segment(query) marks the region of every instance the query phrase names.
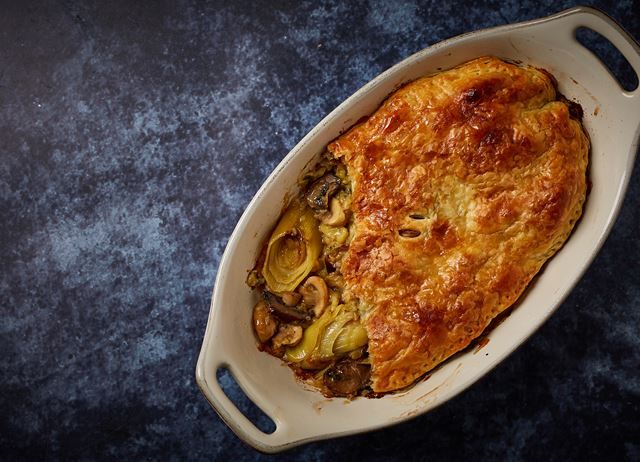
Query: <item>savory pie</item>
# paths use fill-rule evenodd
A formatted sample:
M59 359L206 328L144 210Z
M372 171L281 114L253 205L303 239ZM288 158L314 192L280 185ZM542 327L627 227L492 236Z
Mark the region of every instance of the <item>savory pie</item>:
M508 63L493 57L484 57L407 84L389 96L376 112L329 144L320 162L303 178L300 196L290 203L270 237L247 282L263 295L252 314L260 348L284 359L306 379L331 396L371 395L404 388L476 339L496 316L513 304L545 262L563 245L581 214L586 193L589 141L580 123L581 109L558 94L554 78L545 70Z

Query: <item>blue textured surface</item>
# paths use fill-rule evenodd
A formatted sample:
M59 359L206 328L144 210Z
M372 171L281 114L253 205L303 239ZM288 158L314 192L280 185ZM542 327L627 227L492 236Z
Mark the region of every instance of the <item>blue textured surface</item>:
M194 368L208 314L210 292L223 248L240 214L265 177L296 142L328 112L374 76L410 54L443 39L475 29L543 16L573 5L569 2L384 2L279 2L264 6L231 1L214 4L181 1L142 5L127 1L87 2L61 0L41 3L3 2L0 11L0 297L2 321L0 325L0 459L125 459L267 459L239 441L201 397L194 382ZM436 410L407 423L373 433L307 445L281 455L287 459L440 460L640 459L640 238L640 179L636 169L620 216L607 243L580 283L553 318L526 344L473 388ZM637 1L595 2L639 38L640 6Z

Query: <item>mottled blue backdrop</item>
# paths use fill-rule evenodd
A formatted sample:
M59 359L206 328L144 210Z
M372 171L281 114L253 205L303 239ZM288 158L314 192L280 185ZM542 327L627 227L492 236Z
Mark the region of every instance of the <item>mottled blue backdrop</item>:
M44 2L0 1L0 354L0 460L149 459L192 460L267 459L239 441L214 413L195 387L194 368L208 314L210 292L225 244L238 218L257 188L290 148L327 113L374 76L410 54L446 38L475 29L543 16L573 5L568 1L474 2L403 1L270 3L172 1L156 2L56 0ZM407 423L373 433L307 445L282 454L285 459L454 460L640 459L640 220L640 177L636 169L620 216L607 243L581 282L551 320L524 346L473 388L436 410ZM639 38L640 34L639 1L595 2ZM625 82L633 82L634 75L613 63ZM603 46L598 50L610 61L613 54Z

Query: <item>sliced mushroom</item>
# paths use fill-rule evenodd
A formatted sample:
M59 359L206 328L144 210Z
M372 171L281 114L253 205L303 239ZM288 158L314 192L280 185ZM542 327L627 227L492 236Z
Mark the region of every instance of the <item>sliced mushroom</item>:
M334 197L330 202L330 207L329 211L324 214L321 218L322 223L331 226L343 226L346 222L346 215L344 210L341 204L338 199Z
M263 291L263 297L269 309L278 317L284 321L310 321L311 318L309 314L297 309L285 305L273 294L267 291Z
M277 321L270 311L266 302L262 300L255 305L253 312L253 327L260 342L265 342L274 336L278 325Z
M297 325L290 324L286 324L281 326L277 333L272 340L274 349L278 349L284 346L294 346L298 344L301 340L303 335L303 330L301 326Z
M313 182L306 196L307 203L315 212L324 213L328 212L329 208L329 202L331 198L341 187L341 180L336 176L330 173Z
M308 307L312 307L314 313L316 317L319 317L324 311L329 302L329 290L324 280L318 276L310 276L299 290L302 296L304 304Z
M301 299L301 295L299 293L293 292L285 292L283 293L282 294L282 300L284 304L290 307L293 307L297 305Z
M370 366L363 364L359 364L353 361L343 361L336 364L327 370L323 377L323 381L326 387L336 396L340 396L353 397L367 385L370 375Z

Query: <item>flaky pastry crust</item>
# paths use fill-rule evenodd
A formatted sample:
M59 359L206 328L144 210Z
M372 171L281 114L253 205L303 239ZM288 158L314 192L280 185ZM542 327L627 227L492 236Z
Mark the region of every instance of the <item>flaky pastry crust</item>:
M363 320L369 336L373 391L384 392L403 388L478 337L494 317L513 304L545 262L561 247L581 214L585 197L589 142L579 121L570 116L570 105L558 97L552 77L543 70L511 64L492 57L483 57L441 73L416 80L393 93L374 114L331 143L327 150L346 164L352 183L352 207L355 233L341 267L348 293L368 307Z

